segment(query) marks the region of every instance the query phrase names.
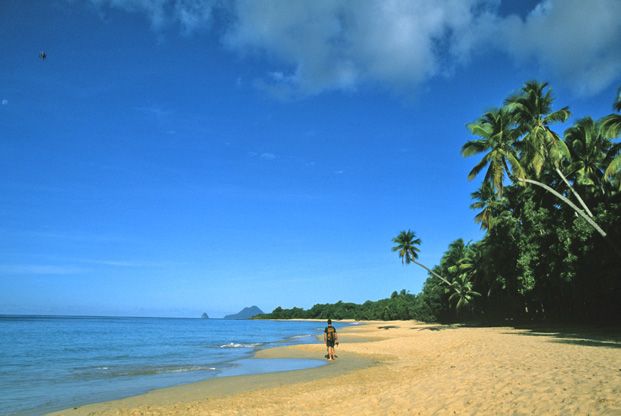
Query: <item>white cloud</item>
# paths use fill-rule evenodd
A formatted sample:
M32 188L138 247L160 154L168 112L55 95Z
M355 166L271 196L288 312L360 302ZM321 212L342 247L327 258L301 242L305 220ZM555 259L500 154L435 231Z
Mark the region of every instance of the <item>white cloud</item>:
M266 160L275 160L278 156L273 153L269 152L257 153L259 152L249 151L251 152L247 152L248 156L253 158L258 157L261 159Z
M583 94L596 93L611 85L621 75L621 0L547 0L539 4L524 20L513 16L502 21L502 28L497 39L501 41L504 49L520 63L533 60L553 74L560 77L577 92Z
M283 67L271 72L261 86L282 90L283 86L304 94L312 94L331 89L354 89L360 82L377 82L397 87L414 87L446 69L440 49L444 43L448 45L447 53L460 61L468 51L464 36L477 21L479 15L486 16L489 8L496 1L482 0L444 0L431 2L426 0L390 0L357 2L322 0L307 2L296 2L237 0L234 9L236 23L227 30L224 39L225 46L239 52L258 51L274 59Z
M220 22L217 32L226 48L243 56L267 58L272 68L254 84L279 96L310 95L329 90L354 90L361 84L378 85L401 91L414 89L432 78L447 75L494 50L504 53L520 65L536 64L537 74L551 75L583 95L597 93L619 79L621 72L621 0L543 0L523 17L515 15L505 16L500 15L501 0L376 0L357 1L335 0L292 1L270 0L233 0L226 2L211 0L89 0L100 7L115 7L147 14L154 28L158 29L169 24L178 24L185 33L212 26L215 8L228 16Z

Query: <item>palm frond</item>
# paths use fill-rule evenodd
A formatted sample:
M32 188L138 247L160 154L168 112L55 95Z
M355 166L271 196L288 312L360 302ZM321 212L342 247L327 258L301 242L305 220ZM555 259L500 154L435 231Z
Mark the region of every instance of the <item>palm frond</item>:
M547 124L553 122L564 122L570 117L571 113L568 106L567 108L567 106L551 113L544 117L544 122Z
M468 176L468 180L473 180L488 163L488 160L489 154L486 154L481 160L469 173Z
M461 154L466 157L485 151L489 146L484 140L470 140L463 145L461 150Z
M619 136L621 132L621 114L611 114L606 116L600 120L600 124L604 135L609 138L613 139Z

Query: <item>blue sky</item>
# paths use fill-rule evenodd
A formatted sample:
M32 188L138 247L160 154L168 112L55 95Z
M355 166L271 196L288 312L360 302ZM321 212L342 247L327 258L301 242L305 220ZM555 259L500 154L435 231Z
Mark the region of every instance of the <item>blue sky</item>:
M449 1L325 2L161 0L22 1L4 0L0 10L0 313L85 314L158 316L196 316L205 311L215 318L255 303L264 310L344 300L358 302L386 297L394 290L420 291L426 275L422 269L402 266L391 249L391 237L410 227L422 240L420 261L433 266L453 239L475 240L482 236L468 204L479 181L467 182L466 175L476 160L461 158L459 148L469 138L465 125L515 91L529 78L550 81L558 106L570 105L574 119L587 115L599 117L609 113L621 76L621 3L617 0L581 1ZM40 51L48 53L44 62L37 57Z

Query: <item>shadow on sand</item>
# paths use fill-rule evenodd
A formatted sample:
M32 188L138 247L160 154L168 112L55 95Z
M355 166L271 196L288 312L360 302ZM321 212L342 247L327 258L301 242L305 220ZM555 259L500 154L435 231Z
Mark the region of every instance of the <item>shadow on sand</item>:
M578 326L542 324L505 325L501 324L488 324L468 323L466 324L452 324L446 325L438 324L434 324L412 327L411 330L426 331L440 331L461 328L477 328L510 327L519 331L517 332L507 332L507 334L516 334L522 336L534 336L547 337L551 338L550 342L554 342L584 346L610 348L621 348L621 327L615 326L595 327L597 326Z
M582 326L578 327L574 326L552 326L538 325L524 326L520 325L513 328L521 330L517 335L528 336L538 336L551 337L553 342L585 346L611 348L621 348L621 327L592 327Z

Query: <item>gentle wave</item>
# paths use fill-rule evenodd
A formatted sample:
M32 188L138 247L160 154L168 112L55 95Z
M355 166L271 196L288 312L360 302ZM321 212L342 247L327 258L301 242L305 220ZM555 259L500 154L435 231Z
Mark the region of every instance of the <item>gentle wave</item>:
M173 385L198 381L226 374L228 370L257 373L256 363L240 364L238 360L249 358L256 349L272 346L310 342L312 338L292 339L288 337L314 333L318 323L306 322L241 321L151 318L12 317L0 316L0 414L40 415L64 407L72 407L85 403L119 398ZM273 362L266 368L273 372Z
M90 371L82 371L75 374L75 378L80 379L94 379L99 378L137 376L179 373L199 371L216 371L216 367L207 366L193 365L191 366L170 366L160 367L124 368L119 368L104 366L95 367Z
M231 342L231 343L220 345L220 348L255 348L263 344L261 343L235 343Z
M289 337L288 339L299 339L313 337L313 335L311 334L306 334L302 335L297 335Z

